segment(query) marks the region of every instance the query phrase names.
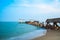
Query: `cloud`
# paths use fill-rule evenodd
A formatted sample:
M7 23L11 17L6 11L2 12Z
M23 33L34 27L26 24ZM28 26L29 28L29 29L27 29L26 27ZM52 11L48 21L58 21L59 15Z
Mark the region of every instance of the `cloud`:
M55 13L56 13L60 12L60 8L55 8L54 6L42 4L23 4L22 6L28 7L32 7L40 9L39 11L41 11L41 13L52 13L50 12Z
M9 20L11 21L14 20L12 21L17 20L20 18L27 18L27 19L31 18L43 20L44 19L55 17L60 17L59 12L60 14L60 2L56 1L57 0L52 1L38 0L15 0L14 3L8 6L3 10L3 14L1 20L2 18L2 22L3 21L7 20L5 21Z
M21 6L27 7L31 8L29 7L36 8L39 10L39 13L60 13L60 5L59 7L60 3L59 0L54 0L53 3L47 4L49 3L43 3L44 0L31 0L31 2L28 0L22 0L22 3L17 6Z
M32 8L39 9L34 12L39 11L39 13L60 13L60 3L59 0L53 0L53 1L51 1L49 0L50 2L49 2L50 4L46 3L46 1L48 2L47 0L15 0L15 3L17 3L17 4L15 4L15 7L17 6L18 7L22 6L22 7L31 8L32 9ZM31 11L31 10L28 10ZM45 1L45 2L44 2ZM14 4L13 4L14 5Z

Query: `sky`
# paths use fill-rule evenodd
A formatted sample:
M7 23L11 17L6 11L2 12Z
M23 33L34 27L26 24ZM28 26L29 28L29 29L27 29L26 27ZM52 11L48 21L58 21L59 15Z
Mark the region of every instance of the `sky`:
M19 19L30 20L30 19L42 22L46 21L46 19L55 18L60 18L60 0L1 0L0 3L0 21L19 21Z

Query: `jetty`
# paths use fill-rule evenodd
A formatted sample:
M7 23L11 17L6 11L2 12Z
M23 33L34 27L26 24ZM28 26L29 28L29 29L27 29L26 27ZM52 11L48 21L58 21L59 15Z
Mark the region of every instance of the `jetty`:
M52 19L47 19L46 21L46 25L43 23L38 22L40 21L26 21L25 23L36 26L38 27L38 26L43 28L55 30L60 30L60 26L56 23L59 23L60 25L60 18L50 18ZM52 23L53 23L53 25L49 24Z
M60 26L56 24L59 23L60 23L60 18L50 18L52 19L47 19L46 21L47 25L46 23L46 28L49 29L59 30L60 28ZM49 24L52 23L53 23L53 25Z
M41 22L40 24L39 21L26 21L25 23L36 26L42 26Z

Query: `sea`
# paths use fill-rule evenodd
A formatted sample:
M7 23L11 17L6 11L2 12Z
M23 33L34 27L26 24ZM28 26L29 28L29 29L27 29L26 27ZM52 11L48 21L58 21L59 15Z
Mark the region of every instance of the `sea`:
M13 22L0 22L0 40L9 38L22 35L25 33L27 33L38 29L42 29L43 28L39 28L35 26L30 25L25 23Z

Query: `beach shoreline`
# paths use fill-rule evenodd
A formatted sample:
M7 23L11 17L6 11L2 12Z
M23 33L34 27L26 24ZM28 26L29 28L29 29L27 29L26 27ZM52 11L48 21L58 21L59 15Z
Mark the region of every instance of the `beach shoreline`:
M60 31L54 30L49 30L48 28L47 33L45 36L34 38L36 39L31 39L34 40L60 40Z

